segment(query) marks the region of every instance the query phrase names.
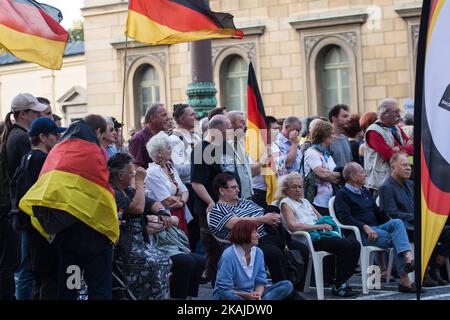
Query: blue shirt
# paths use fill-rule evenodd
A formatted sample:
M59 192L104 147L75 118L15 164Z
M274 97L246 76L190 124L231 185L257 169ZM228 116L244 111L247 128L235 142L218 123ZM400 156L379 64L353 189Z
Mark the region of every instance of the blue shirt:
M282 133L278 134L277 139L275 143L276 145L279 149L279 159L277 159L277 166L281 167L286 164L285 163L287 159L287 156L290 150L292 145L288 138L286 138ZM300 165L302 158L302 153L300 147L298 147L297 150L296 157L294 161L290 167L285 167L287 174L291 173L292 172L299 172L300 170Z
M251 277L248 276L243 267L235 251L234 245L227 248L223 253L219 261L216 281L213 293L213 298L218 300L224 292L231 290L242 292L253 292L257 285L261 285L265 286L267 282L264 257L261 249L257 247L256 248L255 256L253 264L253 272Z

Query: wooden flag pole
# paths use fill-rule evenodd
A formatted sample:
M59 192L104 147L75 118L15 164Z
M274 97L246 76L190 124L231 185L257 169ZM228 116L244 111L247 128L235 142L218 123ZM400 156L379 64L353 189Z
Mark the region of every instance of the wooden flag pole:
M128 40L128 36L126 36L125 45L124 61L123 74L123 83L122 94L121 119L121 123L124 123L124 114L125 104L125 100L126 80L126 70L127 58ZM123 136L123 131L122 134Z

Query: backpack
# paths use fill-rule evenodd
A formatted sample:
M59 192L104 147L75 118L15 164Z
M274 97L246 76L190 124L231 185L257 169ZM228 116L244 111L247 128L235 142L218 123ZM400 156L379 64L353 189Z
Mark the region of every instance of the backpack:
M20 230L24 230L31 227L31 222L30 217L18 208L19 203L21 199L31 187L35 183L32 181L28 171L29 166L32 156L31 152L22 157L21 162L10 182L9 186L10 190L10 194L11 208L10 215L11 215L14 227Z

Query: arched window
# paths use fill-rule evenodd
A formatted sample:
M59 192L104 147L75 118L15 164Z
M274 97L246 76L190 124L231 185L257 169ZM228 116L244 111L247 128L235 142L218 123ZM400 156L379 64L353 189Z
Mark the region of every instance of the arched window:
M350 104L349 70L350 62L346 53L341 47L335 45L331 45L322 49L317 60L317 84L318 92L317 92L319 111L320 115L324 116L328 115L329 108L337 104Z
M241 56L233 54L226 58L223 62L220 68L220 82L221 104L226 107L228 111L238 110L239 111L245 111L247 102L247 94L246 90L247 86L247 65L244 59Z
M134 76L133 82L134 84L134 100L135 124L136 128L141 128L141 119L144 115L147 108L152 104L160 102L160 89L159 78L158 74L156 70L151 64L145 64L138 68Z

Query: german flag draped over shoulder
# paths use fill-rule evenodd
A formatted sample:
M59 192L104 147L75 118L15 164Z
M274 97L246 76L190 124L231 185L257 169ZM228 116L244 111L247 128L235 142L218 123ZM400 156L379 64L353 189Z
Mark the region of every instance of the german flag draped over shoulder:
M234 26L232 14L212 12L206 4L201 0L129 0L129 7L126 25L126 35L140 42L146 43L154 45L159 44L173 44L177 43L216 38L243 38L243 33Z
M416 177L420 175L420 179L416 179L415 192L416 215L416 221L421 220L420 224L416 223L416 229L420 230L421 254L421 277L423 278L429 260L444 226L450 213L450 145L449 140L450 132L450 62L448 55L450 51L450 2L443 0L432 0L423 3L417 67L415 118L415 140L417 144L415 156L420 162Z
M119 232L117 210L114 193L109 184L109 171L106 165L106 160L97 143L97 139L90 127L82 121L77 121L70 126L58 144L49 153L42 169L38 180L23 197L19 204L20 209L32 217L32 224L43 235L48 237L33 211L33 206L45 207L65 211L106 236L114 243L118 240Z
M0 54L3 51L9 52L18 58L24 61L36 63L46 68L60 70L62 65L64 52L69 35L68 33L59 23L62 19L62 15L60 11L54 7L31 0L0 0Z
M247 121L246 144L246 151L252 160L259 162L266 153L266 146L270 144L270 129L267 124L266 116L263 103L252 62L250 62L248 74L247 95ZM261 173L264 177L267 187L266 201L270 205L274 199L276 188L276 176L274 171L271 166L271 162L268 162L268 164L263 166Z

